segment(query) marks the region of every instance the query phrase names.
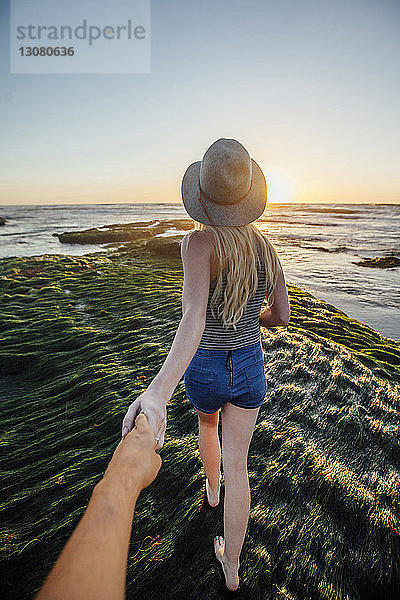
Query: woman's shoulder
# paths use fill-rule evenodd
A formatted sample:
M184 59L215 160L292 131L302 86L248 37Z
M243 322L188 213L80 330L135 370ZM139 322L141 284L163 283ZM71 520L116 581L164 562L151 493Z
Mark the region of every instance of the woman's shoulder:
M200 241L198 243L204 242L202 243L211 242L212 242L213 238L212 234L210 232L203 230L196 229L192 229L184 235L180 243L181 243L185 242L186 243L192 239L195 239Z
M209 248L213 247L213 240L212 236L209 232L202 230L194 229L187 232L182 239L180 243L183 250L187 249L189 242L195 245L197 249L201 249L206 247Z

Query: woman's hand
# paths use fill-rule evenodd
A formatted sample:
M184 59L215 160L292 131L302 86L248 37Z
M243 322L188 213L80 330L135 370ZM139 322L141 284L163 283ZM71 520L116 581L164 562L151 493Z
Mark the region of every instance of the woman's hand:
M166 403L160 400L160 396L152 390L146 390L137 397L130 405L124 417L122 424L122 438L124 438L133 428L136 417L140 412L144 413L155 436L159 438L155 449L158 450L163 446L165 433L167 424L167 416Z

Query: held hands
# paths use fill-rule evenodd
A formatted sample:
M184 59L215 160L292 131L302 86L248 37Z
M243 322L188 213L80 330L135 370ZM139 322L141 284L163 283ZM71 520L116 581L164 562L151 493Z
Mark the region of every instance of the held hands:
M158 394L150 390L146 390L145 392L141 393L129 407L122 422L122 437L124 438L131 430L136 418L139 413L144 413L151 428L154 434L159 440L156 445L156 450L161 449L164 443L164 438L167 424L166 411L166 404L161 402Z
M119 481L123 481L129 492L140 491L151 484L157 475L162 463L161 457L155 452L156 448L156 442L154 434L144 413L137 415L135 426L130 433L123 438L115 449L112 457L104 474L103 479L109 480L116 476Z

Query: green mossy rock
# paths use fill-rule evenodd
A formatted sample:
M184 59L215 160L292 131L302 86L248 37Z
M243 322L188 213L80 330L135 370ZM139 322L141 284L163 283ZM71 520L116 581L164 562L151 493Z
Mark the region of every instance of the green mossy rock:
M145 250L149 251L156 254L170 258L180 258L180 242L183 236L172 236L167 238L163 237L154 237L148 240L145 246Z
M126 246L119 252L100 253L77 257L53 255L0 259L0 386L2 412L0 442L0 485L2 492L2 518L0 534L2 577L1 590L3 600L32 599L82 516L96 483L100 480L120 439L122 419L130 403L146 388L161 367L169 351L180 320L183 277L181 260L157 254L157 238L151 238L140 248ZM397 598L400 587L400 385L399 344L296 287L288 284L292 313L289 327L262 331L268 389L255 426L248 459L251 500L249 523L241 556L241 599L339 600ZM194 599L218 600L226 595L220 566L213 556L212 537L223 532L224 485L219 508L209 510L205 496L205 479L198 448L198 420L180 380L168 405L168 426L161 454L162 466L156 480L141 493L136 505L127 564L127 600L190 597Z

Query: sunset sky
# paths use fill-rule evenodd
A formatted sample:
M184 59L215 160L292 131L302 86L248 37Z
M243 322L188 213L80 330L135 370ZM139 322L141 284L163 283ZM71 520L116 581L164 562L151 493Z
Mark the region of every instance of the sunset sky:
M124 75L10 75L9 54L9 3L1 0L0 204L34 204L152 202L180 202L180 182L187 165L201 158L209 145L222 136L239 140L263 169L269 185L269 202L400 203L400 68L400 3L396 0L279 0L153 0L151 6L151 73Z

